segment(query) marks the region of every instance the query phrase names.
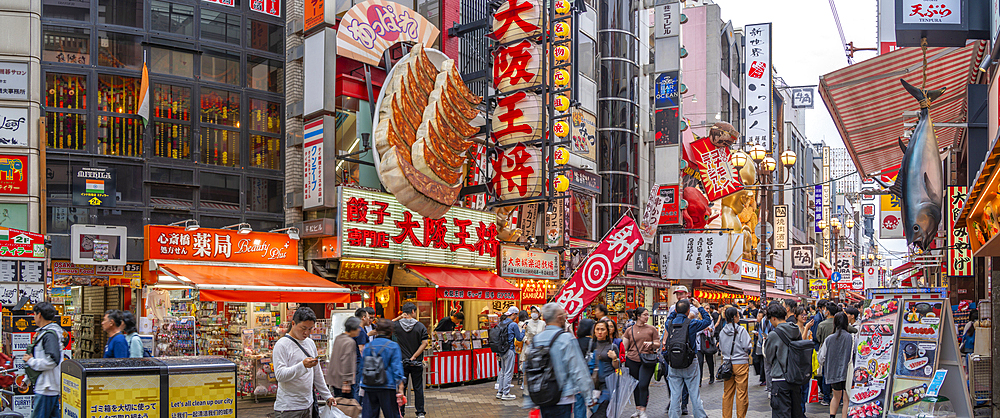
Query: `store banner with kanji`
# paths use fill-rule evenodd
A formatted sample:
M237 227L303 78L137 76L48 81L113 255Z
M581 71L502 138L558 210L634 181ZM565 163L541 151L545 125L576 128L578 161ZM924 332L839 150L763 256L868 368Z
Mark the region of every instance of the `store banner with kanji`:
M581 267L575 271L573 275L556 294L555 301L563 306L567 313L567 320L572 322L607 286L613 278L621 272L631 260L637 248L644 243L638 226L631 217L624 215L596 248L590 254Z
M45 258L44 235L36 233L9 228L4 228L0 227L0 258L33 259Z
M237 230L201 228L193 231L187 231L185 227L175 226L147 225L145 229L145 260L187 260L244 263L298 265L298 240L292 239L287 234L281 233L252 232L240 235Z
M728 147L718 147L713 144L708 136L695 141L692 145L692 150L694 154L694 161L698 168L707 196L711 202L741 190L743 186L738 182L736 172L730 163L730 152Z
M948 185L948 206L946 222L948 241L947 276L974 276L971 245L968 232L965 223L959 222L959 217L967 200L967 186Z
M669 280L739 280L742 270L742 251L744 238L742 234L717 233L693 233L683 234L661 235L660 240L660 268L661 278Z

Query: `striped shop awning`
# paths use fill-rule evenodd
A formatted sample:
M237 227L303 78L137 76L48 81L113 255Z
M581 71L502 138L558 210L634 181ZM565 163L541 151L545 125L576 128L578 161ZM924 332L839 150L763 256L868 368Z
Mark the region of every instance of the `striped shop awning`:
M916 123L916 116L903 116L904 112L919 111L919 104L902 86L899 80L904 79L913 86L922 87L923 56L920 47L905 47L838 70L820 77L820 93L856 166L864 179L899 164L903 155L897 141L904 133L903 122ZM967 121L966 86L973 81L986 50L986 41L974 41L961 48L927 48L927 90L947 88L946 92L931 105L931 118L935 123L962 123ZM936 131L940 148L950 147L960 141L965 129L953 127L937 127Z

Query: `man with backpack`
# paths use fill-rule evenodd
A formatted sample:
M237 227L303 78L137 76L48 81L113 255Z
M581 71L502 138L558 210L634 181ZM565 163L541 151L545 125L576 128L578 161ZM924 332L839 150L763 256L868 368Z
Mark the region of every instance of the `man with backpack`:
M699 364L694 361L698 345L697 340L698 333L712 325L712 318L696 299L692 298L678 301L675 306L675 312L668 317L666 345L664 355L670 367L668 375L671 397L669 412L669 418L678 418L681 414L682 404L681 400L683 388L687 386L695 418L703 418L707 417L700 398L700 384L701 376ZM688 317L692 305L699 310L702 319L692 319Z
M539 407L542 418L572 418L576 394L583 396L586 405L593 405L593 381L575 338L564 330L567 314L563 307L556 303L548 303L542 307L541 313L546 325L545 330L535 336L524 363L525 387L528 394L524 402L525 408Z
M426 326L416 319L416 304L407 301L401 308L402 314L400 319L394 323L394 339L399 345L402 355L402 362L404 374L404 394L406 384L413 383L414 403L417 418L423 418L426 414L424 408L423 359L423 353L429 343L429 337ZM405 411L405 404L401 410L401 416Z
M516 319L519 312L518 308L511 306L506 312L505 316L497 326L489 331L489 343L491 351L496 354L500 363L500 372L497 378L497 391L496 398L507 401L516 399L516 396L510 393L511 382L513 377L516 358L514 340L523 341L523 335Z
M786 322L786 310L781 304L775 303L767 307L767 319L775 328L767 336L764 349L765 353L765 360L769 365L769 375L771 382L771 390L770 403L773 418L804 418L803 402L801 385L808 383L811 374L812 342L802 340L797 324Z
M35 338L23 358L26 363L26 374L33 384L35 393L31 418L48 418L61 416L59 397L61 391L60 382L60 367L63 329L54 321L58 312L50 302L40 302L33 307L34 322L38 327Z

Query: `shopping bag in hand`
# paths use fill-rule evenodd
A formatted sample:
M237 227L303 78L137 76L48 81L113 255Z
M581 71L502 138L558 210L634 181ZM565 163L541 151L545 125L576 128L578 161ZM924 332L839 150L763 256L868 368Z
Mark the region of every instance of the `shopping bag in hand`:
M358 401L352 398L337 397L336 400L337 404L336 408L342 412L349 418L356 418L361 414L362 408L359 404Z
M324 406L319 408L319 418L350 418L337 408L333 406Z

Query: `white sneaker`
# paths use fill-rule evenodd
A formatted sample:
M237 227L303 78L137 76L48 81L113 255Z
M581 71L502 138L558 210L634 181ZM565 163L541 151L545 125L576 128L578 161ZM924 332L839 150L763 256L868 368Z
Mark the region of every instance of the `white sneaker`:
M631 418L638 418L640 414L640 411L636 410L630 417Z
M646 411L640 411L639 414L638 418L648 418L646 413L644 412Z
M506 394L508 395L503 395L501 398L501 400L506 401L516 400L516 396L512 394Z
M499 390L499 383L497 383L499 382L495 383L494 388L498 390Z

